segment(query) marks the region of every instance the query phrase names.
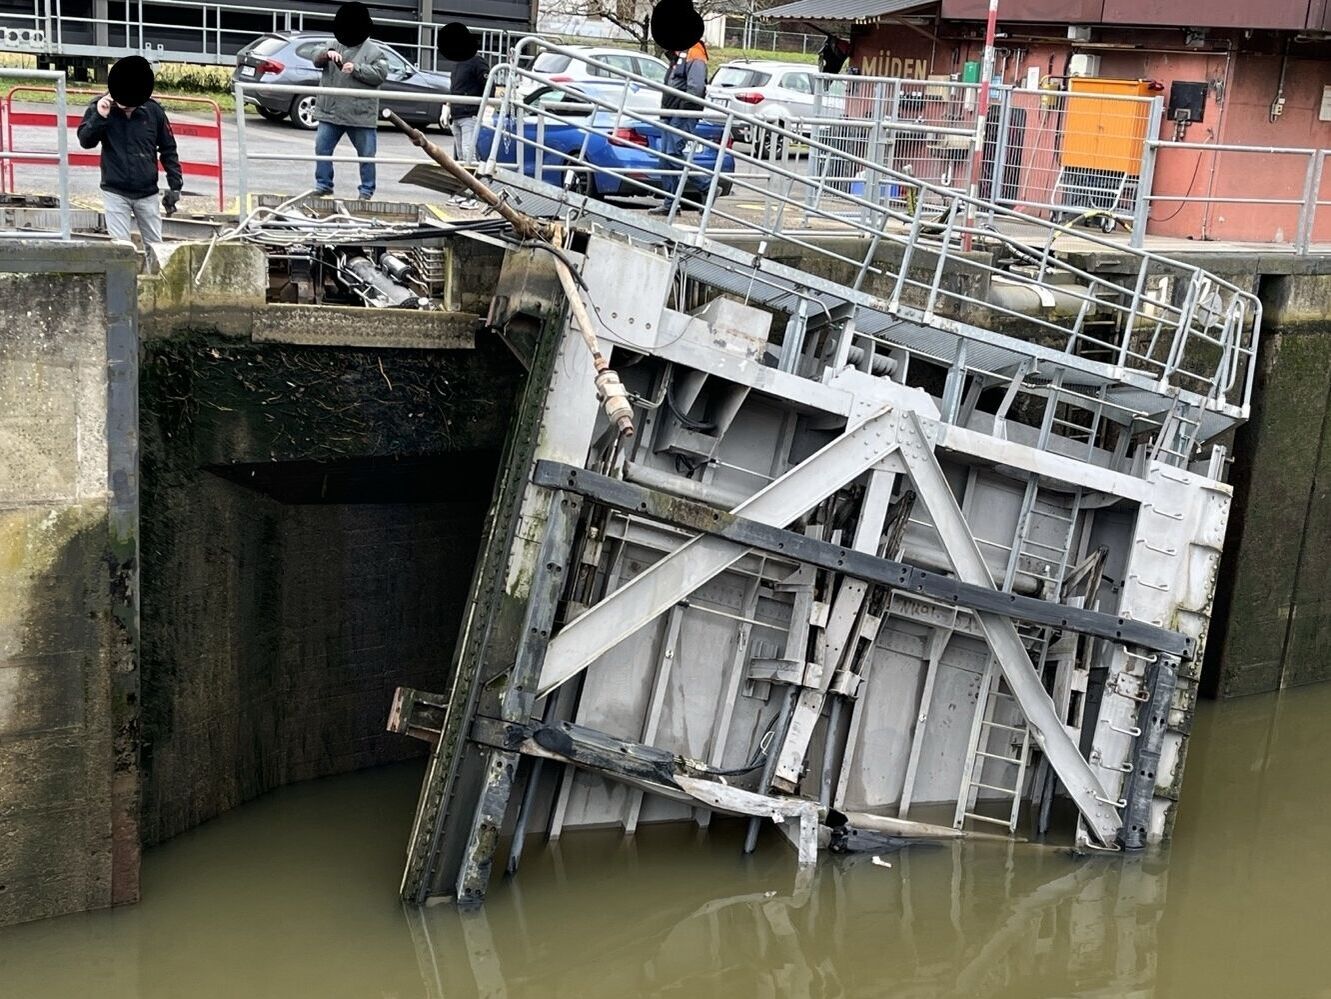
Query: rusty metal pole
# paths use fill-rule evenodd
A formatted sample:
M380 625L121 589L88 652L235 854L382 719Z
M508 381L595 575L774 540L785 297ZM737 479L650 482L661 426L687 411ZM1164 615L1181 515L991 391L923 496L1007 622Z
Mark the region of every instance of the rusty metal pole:
M972 231L976 222L976 206L983 169L983 155L991 82L995 61L995 46L998 0L989 0L984 49L976 113L976 129L973 141L973 150L969 184L969 198L966 219L966 230L963 234L963 250L968 251L972 248Z
M592 355L596 371L595 386L606 413L622 437L631 437L634 433L632 410L625 388L601 352L595 330L573 275L564 259L556 254L555 268L570 306L575 326ZM514 230L524 239L551 242L557 234L557 226L536 219L510 206L488 186L394 112L386 111L384 115L422 151L513 226Z
M517 233L524 239L550 239L554 228L538 221L508 205L487 186L476 178L441 148L425 137L423 133L406 122L395 112L388 110L384 115L419 148L428 156L463 185L479 200L486 204L512 225Z

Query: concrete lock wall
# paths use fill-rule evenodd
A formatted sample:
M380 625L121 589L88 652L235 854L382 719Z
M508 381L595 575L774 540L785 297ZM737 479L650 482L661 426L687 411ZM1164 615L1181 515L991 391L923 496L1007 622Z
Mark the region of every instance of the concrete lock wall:
M137 733L137 480L134 255L126 249L100 244L10 243L0 258L0 925L137 900L139 859Z
M1262 286L1266 330L1260 352L1252 418L1237 434L1232 480L1235 487L1235 502L1221 570L1216 616L1204 679L1209 694L1224 697L1263 692L1331 678L1331 523L1327 512L1331 494L1331 451L1326 441L1331 421L1331 274L1296 273L1265 277Z
M261 250L232 246L182 248L155 278L140 277L134 254L108 245L8 244L0 263L0 925L137 900L139 846L168 838L281 784L387 762L418 751L384 731L392 691L400 684L444 684L520 369L497 341L474 342L475 314L399 314L264 306L267 276Z
M144 843L158 843L282 784L382 764L418 753L384 729L395 687L445 683L490 494L518 366L497 342L474 346L470 330L446 349L381 349L371 345L399 340L429 347L428 332L462 320L445 314L263 305L268 275L257 248L217 246L193 293L203 254L195 247L177 252L159 278L142 281L143 546L144 550L143 700Z

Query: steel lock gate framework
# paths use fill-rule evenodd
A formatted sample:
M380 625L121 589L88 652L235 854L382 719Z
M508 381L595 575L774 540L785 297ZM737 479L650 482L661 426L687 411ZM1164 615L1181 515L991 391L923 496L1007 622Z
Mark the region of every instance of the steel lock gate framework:
M492 180L519 209L565 222L562 245L509 251L490 322L516 342L537 343L500 479L449 692L399 691L390 728L434 743L401 885L406 899L482 900L504 837L512 872L531 834L658 821L708 822L715 812L777 822L806 864L816 855L818 823L838 817L934 834L971 834L990 824L1014 833L1020 820L1085 849L1135 849L1170 832L1230 498L1215 434L1244 419L1260 307L1240 290L1148 255L1126 284L1074 272L1045 250L999 236L967 256L918 217L905 219L904 254L886 272L873 255L892 221L880 213L862 259L834 250L851 269L847 284L711 240L704 218L683 230L492 165ZM594 364L563 312L554 253L578 269L581 296L632 402L637 435L620 439L589 390ZM998 289L1020 285L1078 301L1073 319L1024 315ZM917 822L910 810L932 805L955 809L951 827ZM1056 827L1049 805L1063 795L1077 807L1075 830ZM997 298L985 301L963 280L984 278ZM778 237L754 222L752 236Z

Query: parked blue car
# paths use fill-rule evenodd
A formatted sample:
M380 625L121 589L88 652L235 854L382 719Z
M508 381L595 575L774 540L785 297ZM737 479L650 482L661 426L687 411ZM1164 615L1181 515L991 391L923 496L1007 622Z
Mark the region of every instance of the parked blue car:
M521 173L536 178L538 133L546 149L541 162L541 180L594 197L652 196L642 185L663 188L663 170L680 169L665 162L659 153L664 135L653 113L637 120L626 113L616 125L617 114L586 102L588 97L617 105L625 96L622 84L600 86L583 84L576 90L545 86L524 97L521 119L522 142L516 138L519 116L514 113L500 123L497 112L477 130L477 159L486 160L497 137L499 145L496 163L511 169L517 166L521 149ZM685 192L700 194L707 190L716 167L719 143L724 132L721 122L701 121L698 136L708 142L694 145L692 161L698 172L689 174ZM630 89L625 107L642 113L659 107L659 92L635 86ZM735 158L726 151L720 164L723 175L735 172ZM729 194L734 182L727 178L718 185L718 195ZM534 110L539 106L575 124L566 124Z

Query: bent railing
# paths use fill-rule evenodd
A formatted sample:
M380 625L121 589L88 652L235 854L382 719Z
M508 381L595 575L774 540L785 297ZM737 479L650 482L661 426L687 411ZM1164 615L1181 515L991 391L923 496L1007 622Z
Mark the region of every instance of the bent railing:
M493 74L484 122L493 133L485 169L490 172L530 161L536 177L607 174L636 194L659 198L675 188L668 202L671 220L688 222L696 236L791 244L838 275L842 284L877 295L900 317L955 331L962 325L1009 333L1145 374L1162 388L1188 391L1216 408L1248 405L1262 308L1255 295L1202 268L984 200L833 146L816 136L817 119L800 123L809 135L706 100L693 101L693 110L667 113L644 105L644 94L665 95L669 88L630 72L596 62L601 84L617 84L618 96L580 91L510 63ZM660 168L644 172L588 163L588 148L636 123L689 144L687 155L674 154L659 140L653 149ZM861 192L839 189L835 178L753 155L734 144L735 136L765 130L789 146L804 145L813 157L836 156L868 180ZM597 113L573 116L553 105L522 103L516 92L525 81L568 93ZM703 185L687 195L670 178L699 177L699 158L710 161ZM517 56L568 49L531 37L518 44ZM1078 262L1105 251L1114 254L1115 274ZM710 121L720 136L698 137L690 122ZM914 191L911 199L883 197L885 189ZM918 131L918 123L886 122L881 127ZM560 144L550 138L556 128L566 137ZM570 130L582 139L570 146L566 139ZM681 211L696 208L696 223Z

